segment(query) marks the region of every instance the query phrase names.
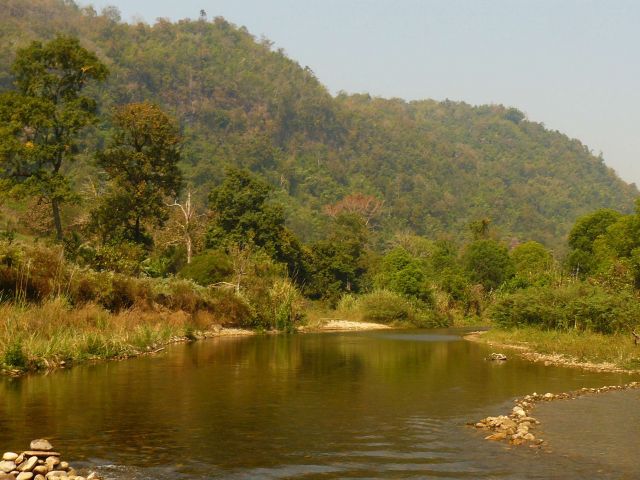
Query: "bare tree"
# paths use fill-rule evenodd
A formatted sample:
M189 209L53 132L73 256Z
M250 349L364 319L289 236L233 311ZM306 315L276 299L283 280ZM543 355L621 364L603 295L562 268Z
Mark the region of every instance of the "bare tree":
M205 216L196 214L196 210L193 207L191 199L191 190L188 190L187 197L183 204L179 203L177 199L171 204L166 205L170 207L178 207L182 214L182 219L177 222L185 244L187 255L187 264L190 264L193 256L194 243L195 237L200 226L199 218Z
M380 214L384 205L384 201L372 195L367 195L360 193L355 193L347 196L335 204L324 206L324 213L334 218L343 213L350 213L359 215L364 219L366 227L370 225L371 220Z

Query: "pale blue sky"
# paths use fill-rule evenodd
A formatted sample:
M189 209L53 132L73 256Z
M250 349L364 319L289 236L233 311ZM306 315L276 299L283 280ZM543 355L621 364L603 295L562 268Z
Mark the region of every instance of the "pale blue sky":
M417 99L427 98L461 100L474 104L499 103L520 108L531 119L580 139L596 153L602 152L606 163L617 171L623 179L640 185L640 1L636 0L421 0L79 0L80 5L93 4L98 10L106 5L118 6L124 20L141 19L150 23L160 16L174 19L198 17L200 9L204 9L210 18L221 16L238 25L244 25L257 37L265 36L303 66L309 66L331 91L364 92L377 96Z

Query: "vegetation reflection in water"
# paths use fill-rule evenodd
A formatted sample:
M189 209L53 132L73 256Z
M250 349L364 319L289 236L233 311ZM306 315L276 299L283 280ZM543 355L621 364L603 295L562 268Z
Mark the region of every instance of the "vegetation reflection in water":
M73 459L102 467L102 471L113 478L278 478L307 476L338 477L388 477L520 478L524 468L541 474L562 471L566 478L581 478L586 469L549 454L542 467L535 452L524 449L507 452L500 446L482 441L476 433L464 428L464 422L489 414L501 414L514 396L537 391L559 391L625 381L629 376L595 374L560 368L547 368L514 359L499 365L483 360L489 352L485 347L456 339L450 332L390 332L386 333L332 334L223 338L187 345L177 345L159 357L84 366L48 375L3 380L0 384L0 445L8 448L39 436L49 437Z

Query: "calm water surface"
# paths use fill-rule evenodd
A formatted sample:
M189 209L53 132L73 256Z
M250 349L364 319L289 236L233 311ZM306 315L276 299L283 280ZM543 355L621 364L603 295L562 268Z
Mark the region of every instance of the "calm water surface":
M540 407L540 416L545 418L544 434L553 447L551 453L483 441L482 434L465 426L466 422L507 412L514 397L533 392L555 392L631 381L627 375L585 373L578 370L541 366L513 359L501 364L484 361L490 349L461 339L455 331L394 331L225 338L172 347L154 357L84 366L43 376L0 380L0 451L25 448L30 440L44 435L73 463L99 469L108 479L384 478L538 479L640 478L640 396L622 392L601 403L598 424L591 423L594 400L584 399ZM625 429L616 426L611 414L623 407ZM621 455L616 448L603 448L618 441L630 446ZM600 435L583 435L586 424ZM571 413L575 405L583 410L577 415L562 412L560 407ZM636 461L622 461L634 454Z

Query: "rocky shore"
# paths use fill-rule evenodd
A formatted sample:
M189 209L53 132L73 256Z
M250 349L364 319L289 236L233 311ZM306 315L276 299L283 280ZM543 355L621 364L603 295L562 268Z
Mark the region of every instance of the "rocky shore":
M570 392L557 394L549 393L542 394L534 393L516 399L510 414L484 418L478 422L468 424L478 429L492 432L484 438L493 441L504 441L514 445L521 445L527 443L532 447L540 447L544 443L543 439L536 437L535 432L540 423L536 418L532 416L532 411L538 403L559 400L572 400L584 395L592 395L612 391L634 389L640 388L640 382L631 382L624 385L612 386L605 386L597 388L584 388Z
M78 474L66 461L62 461L60 453L53 451L53 446L45 439L37 439L30 442L30 449L21 453L9 452L4 453L0 462L0 480L50 480L57 479L80 480L100 480L95 472L88 473L86 477Z

